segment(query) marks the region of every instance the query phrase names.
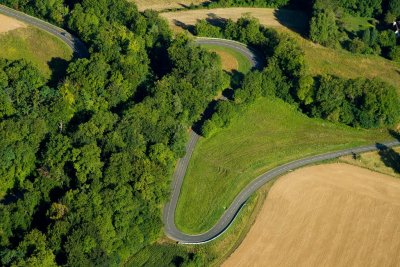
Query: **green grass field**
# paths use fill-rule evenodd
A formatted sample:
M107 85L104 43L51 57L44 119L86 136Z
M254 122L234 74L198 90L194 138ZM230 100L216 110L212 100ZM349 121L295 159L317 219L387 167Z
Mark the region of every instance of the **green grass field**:
M187 233L200 233L205 231L215 224L236 195L252 180L264 172L284 163L308 156L370 143L391 138L385 130L364 130L331 123L320 119L311 119L296 110L290 105L278 99L273 100L262 98L257 101L226 129L222 130L208 139L201 139L197 145L190 163L182 188L177 208L175 221L178 228Z
M384 81L396 87L400 91L400 64L376 55L370 55L354 54L343 49L336 49L328 48L315 44L295 33L289 31L289 34L295 38L304 52L306 63L312 75L330 74L345 78L355 78L359 77L370 78L378 77ZM288 32L286 29L284 32Z
M236 59L238 66L238 71L244 74L245 74L251 70L252 66L248 59L240 53L233 49L226 47L220 47L222 46L203 44L205 45L200 45L203 47L218 54L222 52L222 53L226 53ZM225 62L229 64L230 66L229 58L227 58ZM222 59L223 64L224 63L224 59Z
M23 58L32 63L44 74L46 78L50 78L52 75L57 76L64 71L67 65L66 63L72 58L72 51L69 47L56 37L34 27L29 27L27 28L21 28L5 33L0 34L0 57L14 60Z
M341 18L340 22L343 23L343 27L348 31L352 32L356 32L358 31L367 29L374 26L369 22L374 20L373 18L357 17L346 14Z

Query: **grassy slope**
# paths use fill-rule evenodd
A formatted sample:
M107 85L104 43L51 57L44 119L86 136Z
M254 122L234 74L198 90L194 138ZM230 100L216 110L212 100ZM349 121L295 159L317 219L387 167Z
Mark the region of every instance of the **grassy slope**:
M313 43L303 38L296 33L290 32L290 34L296 38L302 49L305 53L305 58L312 75L330 74L346 78L353 78L362 77L369 78L378 77L399 89L400 91L400 64L375 55L368 55L354 54L342 49L333 49L324 47ZM288 32L286 29L282 31Z
M244 73L244 74L248 72L252 67L250 62L249 62L247 58L238 52L236 50L225 47L222 47L214 45L203 45L201 46L216 53L221 52L219 51L225 52L233 56L237 61L239 66L238 71Z
M264 172L283 163L307 156L375 142L381 140L390 139L386 131L376 130L359 130L344 126L334 124L318 119L311 119L297 111L291 106L280 100L269 100L264 98L257 101L228 128L207 139L201 139L193 155L183 184L175 218L178 228L188 233L200 233L210 228L220 217L224 211L224 207L229 206L234 197L253 179Z
M62 69L66 67L65 61L69 61L72 56L72 50L59 39L43 31L33 27L28 27L14 30L6 33L0 34L0 57L11 59L19 59L23 58L31 62L42 71L42 72L48 79L52 74L52 70L56 71L55 75L57 75L57 71L62 71ZM53 58L58 58L62 60L54 60L53 63L50 69L49 63Z

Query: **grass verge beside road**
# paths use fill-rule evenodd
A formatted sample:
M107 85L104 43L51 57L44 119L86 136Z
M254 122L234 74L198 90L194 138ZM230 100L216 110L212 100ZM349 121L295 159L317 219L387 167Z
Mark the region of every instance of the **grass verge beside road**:
M201 47L216 53L221 57L222 67L223 65L224 70L228 71L236 70L244 74L251 70L252 66L248 59L242 54L233 49L227 47L223 47L215 45L202 44ZM236 65L236 69L232 67Z
M227 128L222 130L208 139L200 139L195 150L182 186L181 193L178 203L175 220L177 227L185 233L196 234L207 230L214 225L235 197L248 183L261 174L281 164L305 157L323 153L372 143L391 138L385 130L363 130L335 124L319 119L311 119L301 113L291 106L278 99L270 99L262 98L257 101Z
M13 60L20 59L25 59L37 67L43 74L46 78L50 78L53 74L56 77L66 69L67 63L72 57L72 51L69 47L56 37L43 31L33 27L29 27L25 28L22 28L0 34L0 57Z
M158 243L147 247L132 257L132 259L123 266L136 266L158 267L162 261L164 267L176 264L176 259L183 258L195 254L201 257L195 266L220 266L233 252L241 243L246 236L251 227L255 221L259 212L263 206L265 200L275 180L269 182L265 185L252 196L243 207L227 231L223 233L220 237L208 243L199 245L178 245L166 238Z

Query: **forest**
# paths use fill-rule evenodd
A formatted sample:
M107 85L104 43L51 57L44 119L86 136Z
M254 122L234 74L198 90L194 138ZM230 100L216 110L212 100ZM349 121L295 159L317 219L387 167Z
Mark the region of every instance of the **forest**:
M230 76L222 71L220 59L213 54L195 45L190 38L182 34L173 36L166 22L153 11L139 12L134 4L121 0L2 0L1 3L41 18L65 28L80 38L88 48L90 57L71 60L65 74L56 85L51 85L34 66L23 60L0 60L0 185L0 265L5 266L117 266L126 263L132 255L146 249L163 236L161 216L164 203L169 197L172 174L177 159L183 156L189 128L201 119L202 114L217 93L230 86ZM400 104L396 89L378 79L343 79L331 76L312 77L308 72L303 53L290 37L259 25L256 20L245 16L237 22L229 21L217 26L201 20L194 29L197 35L222 37L246 43L262 53L264 68L252 71L231 85L235 89L232 101L218 102L214 109L214 115L202 125L202 134L207 137L228 123L259 96L278 97L294 105L308 115L359 127L369 128L389 126L398 121ZM359 11L347 1L343 8L368 15L383 14L391 11L379 5L367 6ZM218 5L260 5L262 1L219 0ZM284 6L288 1L268 1L269 6ZM369 41L374 48L375 34L371 32ZM188 257L186 262L197 261L197 257ZM394 53L389 46L388 55Z
M70 63L66 74L56 87L50 87L37 69L23 60L0 60L0 156L2 163L0 169L0 257L2 266L51 266L58 265L81 266L105 265L110 266L122 264L131 256L162 236L161 207L169 195L169 186L175 162L183 153L189 127L197 120L217 91L227 86L227 76L222 72L220 60L210 53L196 46L185 36L172 37L167 25L153 12L139 13L134 5L122 0L84 1L77 3L57 1L39 1L56 6L37 7L38 2L10 1L6 3L37 15L65 26L80 37L88 46L90 53L88 58L76 59ZM64 17L60 10L68 12Z

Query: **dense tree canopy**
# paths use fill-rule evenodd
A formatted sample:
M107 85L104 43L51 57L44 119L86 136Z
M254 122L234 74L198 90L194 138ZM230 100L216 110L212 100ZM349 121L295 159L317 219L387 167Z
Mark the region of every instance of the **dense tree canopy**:
M50 87L37 70L25 61L0 60L0 184L0 265L33 266L49 266L64 264L72 266L120 265L131 256L161 236L161 208L168 195L170 178L176 159L182 155L186 141L186 131L200 116L216 93L227 86L228 80L217 57L193 44L186 36L173 38L166 23L153 12L139 13L134 5L123 0L101 1L84 0L74 5L69 2L58 3L69 13L65 16L58 17L44 11L46 7L52 10L58 1L8 1L7 4L67 26L87 44L91 55L87 58L77 59L70 63L65 77L56 88ZM36 8L40 4L44 8Z

